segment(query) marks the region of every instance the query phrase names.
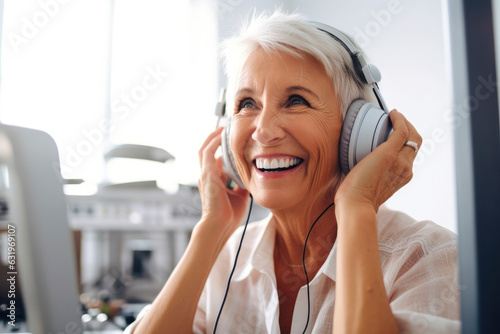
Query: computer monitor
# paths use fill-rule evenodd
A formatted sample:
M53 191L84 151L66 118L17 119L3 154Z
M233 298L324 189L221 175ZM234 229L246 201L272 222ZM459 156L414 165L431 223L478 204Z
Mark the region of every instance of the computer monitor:
M49 135L41 131L0 124L0 164L7 166L9 183L9 228L8 233L10 242L15 243L15 249L10 249L9 276L10 290L22 289L23 299L27 314L28 331L34 334L71 334L82 333L81 311L78 295L75 256L68 221L62 181L59 169L59 158L56 144ZM7 321L15 320L15 309L8 312L9 317Z
M454 92L453 107L453 118L457 195L461 300L462 333L498 333L498 301L500 297L500 270L497 264L500 256L498 213L500 186L500 135L497 68L500 64L495 61L494 19L499 20L498 15L493 15L494 1L461 0L445 2L449 21L451 72Z

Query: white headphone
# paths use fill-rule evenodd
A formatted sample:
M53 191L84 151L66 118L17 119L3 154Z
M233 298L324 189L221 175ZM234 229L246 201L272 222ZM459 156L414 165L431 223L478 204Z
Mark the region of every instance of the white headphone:
M381 79L381 73L374 64L367 64L361 53L351 40L339 30L319 22L309 22L320 30L327 33L344 47L350 55L356 72L360 79L364 82L371 85L379 106L361 99L354 100L347 109L342 128L339 145L339 159L342 172L347 175L352 168L362 159L388 138L392 130L392 126L388 110L382 97L377 84ZM230 121L222 133L222 156L224 169L228 176L237 183L240 187L245 188L237 170L233 153L230 147ZM216 114L221 118L225 116L225 88L221 93L216 108Z

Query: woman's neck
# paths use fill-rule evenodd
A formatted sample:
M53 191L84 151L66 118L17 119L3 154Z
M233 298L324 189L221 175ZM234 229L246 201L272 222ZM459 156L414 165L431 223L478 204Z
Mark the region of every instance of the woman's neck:
M272 219L276 229L275 252L279 253L285 264L292 265L301 265L304 245L308 233L312 225L325 209L327 209L321 217L316 223L310 235L307 243L306 258L306 262L308 269L315 273L320 267L326 259L336 239L337 229L334 206L327 208L333 202L325 198L324 200L315 202L308 206L302 205L298 208L294 209L288 209L283 212L273 212Z

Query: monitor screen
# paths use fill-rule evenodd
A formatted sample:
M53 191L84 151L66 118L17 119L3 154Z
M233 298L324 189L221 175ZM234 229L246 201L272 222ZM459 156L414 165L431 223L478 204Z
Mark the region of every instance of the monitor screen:
M8 292L6 301L8 326L14 327L19 326L24 314L19 299L21 290L27 314L27 330L32 333L82 333L81 311L78 295L74 251L68 223L65 199L58 167L59 162L57 149L55 143L50 136L41 131L5 125L1 124L0 129L0 163L4 171L3 194L8 200L8 216L4 219L7 236L7 258Z

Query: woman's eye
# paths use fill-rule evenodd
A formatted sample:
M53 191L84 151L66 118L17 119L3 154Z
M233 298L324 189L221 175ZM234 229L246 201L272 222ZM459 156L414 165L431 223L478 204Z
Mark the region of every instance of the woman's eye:
M249 99L245 99L241 101L239 105L239 110L243 109L247 108L245 109L255 108L255 105L253 101Z
M289 104L290 106L299 105L304 105L309 106L309 104L303 97L296 95L294 95L289 98Z

